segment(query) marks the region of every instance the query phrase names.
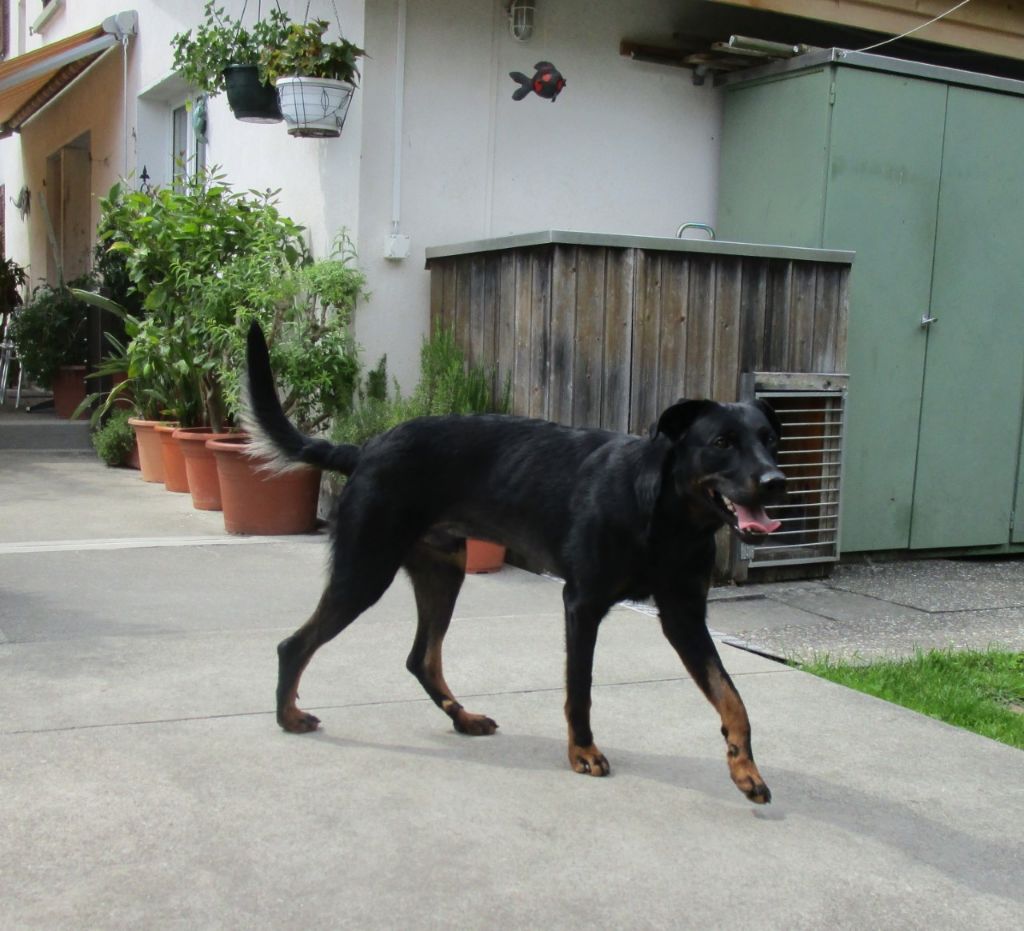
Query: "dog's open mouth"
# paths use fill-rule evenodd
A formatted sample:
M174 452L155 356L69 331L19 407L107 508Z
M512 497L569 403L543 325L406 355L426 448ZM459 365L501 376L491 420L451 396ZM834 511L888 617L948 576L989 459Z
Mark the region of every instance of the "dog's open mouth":
M768 516L762 507L749 508L734 501L723 495L715 489L708 487L707 491L716 508L722 513L728 523L743 538L755 539L768 535L775 531L781 526L781 522Z

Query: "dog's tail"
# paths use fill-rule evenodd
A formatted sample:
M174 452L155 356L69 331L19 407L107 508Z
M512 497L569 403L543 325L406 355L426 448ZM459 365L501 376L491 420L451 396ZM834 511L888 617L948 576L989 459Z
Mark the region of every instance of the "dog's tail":
M326 440L306 436L291 423L284 412L275 388L267 344L259 323L253 322L249 329L247 343L247 383L245 387L245 409L243 415L243 425L252 438L251 448L253 455L269 460L269 467L275 471L283 471L305 464L349 475L354 471L359 459L359 447L351 444L335 445Z

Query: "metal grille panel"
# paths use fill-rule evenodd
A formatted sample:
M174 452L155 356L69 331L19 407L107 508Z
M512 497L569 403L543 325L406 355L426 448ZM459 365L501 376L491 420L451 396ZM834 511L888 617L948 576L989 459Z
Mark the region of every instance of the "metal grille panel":
M845 421L845 387L820 390L774 389L759 383L753 396L766 400L774 408L782 424L779 463L787 478L787 498L784 504L766 509L770 515L783 525L762 544L741 547L741 556L751 568L806 563L834 562L839 559L841 484L841 469ZM836 381L836 376L829 376L830 384Z

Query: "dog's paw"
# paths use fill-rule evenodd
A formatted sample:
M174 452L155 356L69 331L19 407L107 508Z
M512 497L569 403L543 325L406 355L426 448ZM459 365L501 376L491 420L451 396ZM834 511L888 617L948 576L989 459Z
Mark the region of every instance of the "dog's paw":
M610 774L610 765L607 759L594 744L584 747L570 745L569 750L569 762L574 771L578 773L601 777Z
M767 785L762 782L756 783L751 782L749 786L745 787L741 786L740 789L745 794L748 799L756 804L767 804L771 802L772 797L771 792Z
M278 722L283 729L291 733L306 733L314 731L320 726L320 719L310 713L304 712L296 708L290 713L281 713L278 717Z
M484 715L471 713L460 709L457 715L453 720L454 728L460 733L471 736L489 736L495 733L499 726L493 719Z

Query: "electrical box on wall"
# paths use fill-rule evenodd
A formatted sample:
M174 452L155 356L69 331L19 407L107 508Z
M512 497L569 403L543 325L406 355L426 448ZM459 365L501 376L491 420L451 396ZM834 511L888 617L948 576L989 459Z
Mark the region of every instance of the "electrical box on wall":
M386 237L384 256L386 259L396 261L404 259L409 256L411 249L411 241L409 235L395 234L391 234Z

